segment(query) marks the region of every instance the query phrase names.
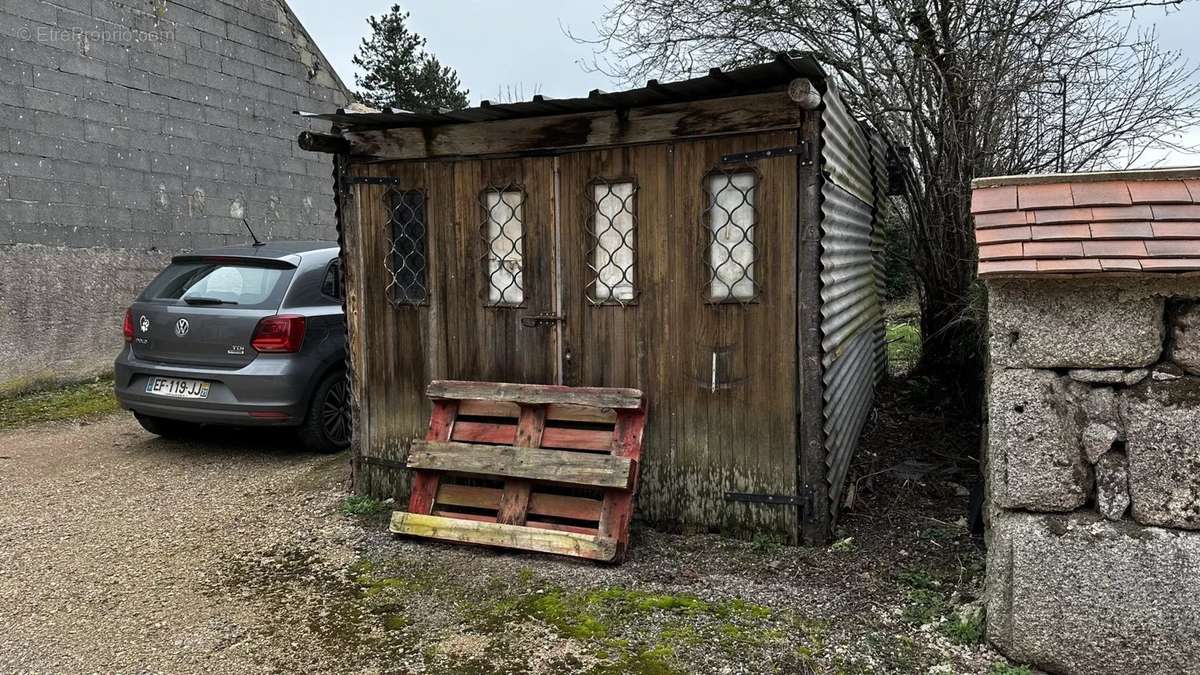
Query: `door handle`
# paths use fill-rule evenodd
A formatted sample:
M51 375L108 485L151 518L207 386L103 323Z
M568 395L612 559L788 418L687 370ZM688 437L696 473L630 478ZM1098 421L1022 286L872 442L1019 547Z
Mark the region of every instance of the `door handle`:
M530 328L553 325L563 321L565 317L548 312L521 317L521 326Z

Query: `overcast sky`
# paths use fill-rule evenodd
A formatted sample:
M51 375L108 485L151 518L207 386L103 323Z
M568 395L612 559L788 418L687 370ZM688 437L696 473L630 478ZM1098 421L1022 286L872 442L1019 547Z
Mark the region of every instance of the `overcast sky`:
M592 0L526 0L505 2L497 0L408 0L397 3L411 13L410 28L427 38L429 50L444 64L455 68L474 105L482 99L498 100L510 91L527 100L536 92L556 97L581 96L596 88L611 90L617 86L603 75L584 69L592 57L591 46L578 44L564 33L564 28L579 36L595 36L593 25L603 14L603 3ZM351 60L368 29L366 16L384 14L396 0L290 0L290 5L348 86L354 87L354 69ZM1162 41L1168 48L1180 50L1191 63L1200 65L1200 0L1187 0L1182 8L1165 17L1163 10L1141 10L1139 21L1156 24ZM1200 154L1172 156L1170 164L1200 164ZM1193 143L1200 143L1200 128L1190 135Z

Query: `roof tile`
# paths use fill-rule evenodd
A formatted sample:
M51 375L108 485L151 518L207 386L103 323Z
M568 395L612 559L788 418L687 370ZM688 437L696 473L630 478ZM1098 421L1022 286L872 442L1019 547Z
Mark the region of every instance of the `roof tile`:
M1138 206L1114 207L1096 207L1092 209L1093 217L1093 221L1147 221L1152 220L1154 216L1150 206L1144 205L1136 205Z
M1192 240L1150 240L1145 243L1149 255L1157 257L1180 256L1200 257L1200 239Z
M1093 220L1093 209L1089 208L1062 208L1058 209L1042 209L1031 211L1035 222L1039 224L1048 223L1086 223Z
M1021 258L1024 254L1021 243L1005 243L1001 244L984 245L979 247L979 256L980 260L992 260L1010 258Z
M1150 258L1142 260L1141 264L1144 271L1169 271L1173 272L1196 271L1200 271L1200 257L1193 258Z
M1178 221L1174 222L1156 222L1152 224L1153 232L1153 236L1160 239L1195 238L1200 238L1200 222L1190 221Z
M1081 272L1101 272L1102 268L1099 260L1093 259L1078 259L1076 260L1040 260L1036 261L1038 272L1066 272L1070 273Z
M1073 224L1069 225L1036 225L1031 228L1032 240L1067 240L1088 239L1091 235L1091 231L1089 225L1085 224Z
M1101 258L1099 261L1104 271L1119 271L1140 272L1142 268L1140 261L1136 259L1113 259Z
M1025 213L1020 211L1009 211L1007 212L1002 212L978 214L974 216L975 224L977 228L983 228L1004 226L1023 225L1027 224L1027 218Z
M1132 201L1136 204L1164 204L1175 203L1188 204L1193 201L1187 188L1181 180L1146 180L1144 181L1128 181L1128 187Z
M1200 204L1189 204L1185 205L1173 204L1156 204L1151 206L1154 220L1200 220Z
M1070 185L1065 183L1054 183L1050 184L1044 184L1022 185L1018 186L1018 200L1019 206L1022 210L1038 208L1062 208L1074 206Z
M1148 255L1146 242L1138 240L1110 240L1106 241L1083 241L1083 249L1086 256L1091 257L1111 257L1116 258L1125 257L1136 258L1143 257Z
M980 261L978 272L980 276L986 276L994 274L1021 273L1022 272L1037 272L1037 265L1036 261L1030 260L1007 260L1003 261Z
M1087 206L1115 206L1132 204L1130 194L1125 181L1100 181L1096 182L1071 183L1074 205L1078 207Z
M974 214L1002 211L1009 211L1017 209L1017 189L1014 185L1004 187L974 189L972 194L971 211Z
M1193 203L1200 203L1200 179L1193 179L1191 180L1185 180L1184 183L1190 193Z
M982 244L1025 241L1032 238L1030 226L1017 226L1019 227L995 228L991 228L978 230L976 234L976 240L978 244Z
M1027 242L1022 244L1024 257L1041 258L1084 257L1082 242L1075 241L1073 242Z
M1092 223L1090 227L1092 239L1113 239L1146 238L1154 237L1155 233L1150 222L1109 222L1107 223Z

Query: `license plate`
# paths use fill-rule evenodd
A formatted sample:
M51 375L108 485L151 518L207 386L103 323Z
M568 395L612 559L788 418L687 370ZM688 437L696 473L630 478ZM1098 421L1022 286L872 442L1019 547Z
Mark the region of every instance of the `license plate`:
M169 397L195 399L204 399L208 397L210 386L209 382L196 380L164 377L154 377L149 379L145 389L146 393Z

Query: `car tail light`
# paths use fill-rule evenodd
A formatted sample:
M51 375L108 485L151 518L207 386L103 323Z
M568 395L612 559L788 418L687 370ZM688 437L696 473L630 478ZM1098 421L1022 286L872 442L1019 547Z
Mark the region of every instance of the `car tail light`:
M258 322L251 341L252 348L261 353L294 353L300 350L305 333L306 325L305 317L298 315L288 315L284 314L265 317Z
M126 343L130 343L134 340L135 332L134 323L132 313L132 308L126 310L123 322L123 330L124 340Z

